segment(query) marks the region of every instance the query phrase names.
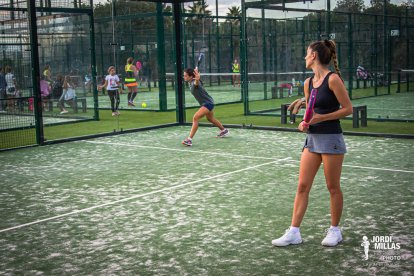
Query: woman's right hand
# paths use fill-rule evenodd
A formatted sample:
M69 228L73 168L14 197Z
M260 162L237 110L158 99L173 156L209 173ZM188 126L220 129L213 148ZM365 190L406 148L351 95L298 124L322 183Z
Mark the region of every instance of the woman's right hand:
M309 129L309 124L304 121L303 121L299 124L298 128L301 132L305 132L306 133Z

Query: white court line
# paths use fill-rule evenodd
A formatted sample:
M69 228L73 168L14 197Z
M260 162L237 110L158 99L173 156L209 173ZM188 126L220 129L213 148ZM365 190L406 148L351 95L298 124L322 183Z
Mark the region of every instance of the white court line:
M381 168L375 167L371 167L361 166L351 165L343 164L344 167L348 167L361 169L378 170L384 171L399 172L410 173L414 173L414 171L405 170L393 169Z
M275 160L279 160L276 158L263 157L255 156L248 156L244 155L230 154L225 152L221 153L217 152L207 152L203 151L191 150L187 148L183 149L171 148L164 147L148 146L132 144L113 142L107 142L91 141L84 140L79 142L84 142L96 144L117 145L131 147L135 147L153 149L161 150L174 151L185 152L206 154L224 156L231 157L235 157L251 159ZM222 138L217 138L220 139Z
M213 155L225 156L230 157L235 157L251 159L275 160L281 160L275 158L255 156L238 155L226 153L209 152L185 149L167 148L165 147L147 146L130 144L113 142L108 142L90 141L84 140L79 142L84 142L96 144L119 145L131 147L135 147L153 149L161 150L176 151L183 152L200 153L208 155L208 154ZM343 164L343 167L349 167L358 169L377 170L384 171L399 172L410 173L414 173L414 171L406 170L394 169L374 167L361 166L355 165L351 165ZM293 160L289 157L285 159L292 162L299 163L301 162L298 160Z
M126 198L97 205L79 210L77 210L67 213L47 218L38 220L31 222L0 230L0 233L6 232L17 229L57 219L65 217L72 215L89 211L111 205L147 196L172 190L193 184L206 181L212 179L218 178L229 175L253 169L264 166L281 161L285 161L287 158L281 159L272 161L238 170L225 173L205 178L198 180L177 185L150 192L133 196Z

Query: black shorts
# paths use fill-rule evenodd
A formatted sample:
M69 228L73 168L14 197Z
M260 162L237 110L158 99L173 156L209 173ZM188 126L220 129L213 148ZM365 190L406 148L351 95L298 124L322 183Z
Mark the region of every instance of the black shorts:
M206 107L209 111L212 111L214 108L214 104L210 103L204 103L202 106Z

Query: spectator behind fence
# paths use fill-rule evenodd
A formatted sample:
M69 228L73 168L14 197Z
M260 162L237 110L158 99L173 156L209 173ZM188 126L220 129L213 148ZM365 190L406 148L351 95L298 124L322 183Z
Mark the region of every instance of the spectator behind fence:
M50 96L51 90L51 88L49 84L46 80L44 76L42 76L40 82L40 89L42 101L44 111L48 111L48 104Z
M63 94L63 85L64 81L63 76L59 74L54 82L52 86L52 99L56 100L58 101L57 106L60 110L61 111L60 114L64 114L69 112L65 109L64 103L64 99L61 100L61 98Z
M48 64L44 67L42 76L46 82L47 81L51 86L52 83L51 68L49 64Z
M127 60L127 64L125 65L125 69L126 75L124 79L125 84L128 88L128 97L127 95L128 101L128 106L132 106L133 107L135 106L134 102L135 96L136 98L138 91L138 87L137 89L138 84L136 81L136 77L138 73L138 71L136 67L133 63L135 58L131 57L130 56Z
M1 68L0 66L0 112L5 112L6 106L6 97L7 99L6 92L7 84L3 70L2 66Z
M240 88L240 63L239 65L237 58L236 60L235 58L234 63L232 63L232 70L233 74L232 77L233 87L235 87L237 81L238 88L239 86Z
M92 92L91 88L92 82L91 67L89 67L88 70L87 74L85 74L84 81L84 85L87 92L87 93L91 93Z
M74 107L75 102L76 98L76 93L75 88L72 81L71 82L71 77L68 75L66 75L63 84L63 91L61 96L59 99L59 107L60 107L62 111L61 110L60 114L65 114L69 112L65 109L65 102L66 102L73 107Z
M7 102L8 110L9 112L13 110L15 106L15 99L14 99L16 95L16 80L14 74L12 73L12 69L10 66L6 66L5 71L6 73L5 78L7 86L6 89Z

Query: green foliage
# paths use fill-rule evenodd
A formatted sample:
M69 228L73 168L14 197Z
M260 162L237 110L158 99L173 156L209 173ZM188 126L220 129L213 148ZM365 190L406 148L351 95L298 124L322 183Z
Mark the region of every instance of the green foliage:
M229 8L228 7L228 11L226 15L229 17L239 17L239 19L242 15L241 11L239 6L233 6ZM233 18L225 20L233 24L240 24L240 20L238 19L231 19Z
M362 12L364 8L364 1L362 0L340 0L337 2L337 6L335 7L334 11L353 12L355 13Z
M212 13L213 12L208 9L208 3L207 5L205 1L200 0L195 2L194 1L193 5L188 7L189 8L185 10L185 12L190 14L193 16L185 18L185 22L189 29L190 33L194 36L199 33L203 32L203 35L207 29L211 28L213 21L211 17ZM200 27L204 29L200 32Z

